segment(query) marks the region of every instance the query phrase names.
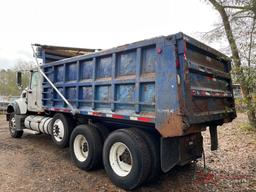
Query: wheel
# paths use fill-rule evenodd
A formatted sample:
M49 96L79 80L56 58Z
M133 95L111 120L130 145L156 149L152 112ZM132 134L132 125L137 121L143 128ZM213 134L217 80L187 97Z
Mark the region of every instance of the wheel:
M52 129L52 139L55 144L59 147L62 148L67 147L69 143L70 133L71 133L73 129L74 123L73 119L70 117L64 116L63 114L59 113L57 114L55 114L53 118L51 123Z
M9 124L9 129L11 137L16 138L21 138L21 137L23 134L23 130L16 130L15 114L13 111L10 115Z
M96 128L100 135L102 143L104 143L104 142L108 136L110 132L107 127L106 127L100 123L91 123L90 126L92 126Z
M102 151L103 145L101 140L100 135L97 130L94 127L86 125L78 125L73 131L71 135L70 142L70 151L72 159L78 168L88 171L99 167L100 164L102 164Z
M159 142L158 137L153 135L153 133L137 128L130 128L132 129L142 136L146 143L149 148L151 156L151 162L152 162L149 175L145 181L145 183L149 184L157 180L157 176L158 178L161 172L161 169L160 164L161 166L160 157L160 146Z
M137 187L145 181L148 176L150 169L151 162L150 153L149 149L145 141L138 133L133 130L125 129L121 129L115 131L111 133L104 143L103 152L103 161L106 172L114 184L122 188L127 190L131 190Z

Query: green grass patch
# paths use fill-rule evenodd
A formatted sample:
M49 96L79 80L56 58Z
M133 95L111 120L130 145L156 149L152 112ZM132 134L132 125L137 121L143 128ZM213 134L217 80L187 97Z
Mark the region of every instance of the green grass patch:
M241 122L240 127L241 129L246 132L255 133L256 135L256 128L251 125L250 123L246 122L242 123Z

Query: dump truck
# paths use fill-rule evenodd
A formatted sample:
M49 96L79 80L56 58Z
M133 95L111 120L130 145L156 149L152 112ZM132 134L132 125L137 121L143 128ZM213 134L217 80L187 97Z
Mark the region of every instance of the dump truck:
M106 173L114 184L122 188L131 190L145 183L155 181L161 173L165 173L171 170L176 165L185 165L202 157L203 151L203 139L201 132L209 129L211 138L211 149L215 151L218 147L217 127L224 123L231 122L236 116L230 71L231 67L231 60L227 56L208 46L180 32L176 34L149 39L105 50L84 49L39 45L35 45L37 59L41 59L42 64L31 71L30 86L23 91L20 98L7 107L7 117L11 136L15 138L21 138L24 128L51 135L53 143L61 148L69 146L71 157L75 165L81 169L88 171L104 166ZM17 72L17 84L21 86L21 73Z

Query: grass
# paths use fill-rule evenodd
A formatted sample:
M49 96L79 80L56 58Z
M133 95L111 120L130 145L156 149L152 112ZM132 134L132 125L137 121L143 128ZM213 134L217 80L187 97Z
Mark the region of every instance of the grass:
M251 124L247 122L244 122L240 124L240 128L246 132L253 133L255 133L256 135L256 128L251 125Z

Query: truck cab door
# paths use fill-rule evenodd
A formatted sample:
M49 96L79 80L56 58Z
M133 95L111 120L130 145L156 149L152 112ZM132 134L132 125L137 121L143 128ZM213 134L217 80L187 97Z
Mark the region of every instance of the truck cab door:
M37 71L32 71L31 75L31 79L30 84L27 95L28 109L28 111L39 112L43 111L42 104L42 79L43 79L41 74Z

